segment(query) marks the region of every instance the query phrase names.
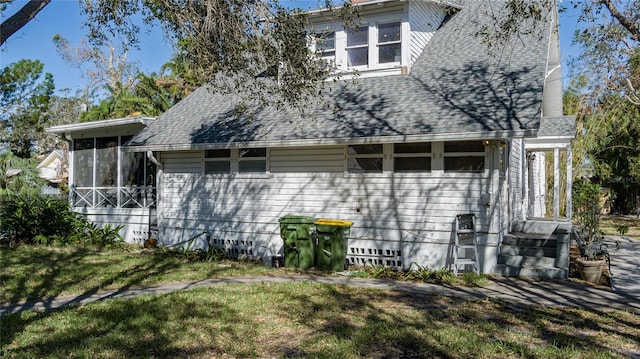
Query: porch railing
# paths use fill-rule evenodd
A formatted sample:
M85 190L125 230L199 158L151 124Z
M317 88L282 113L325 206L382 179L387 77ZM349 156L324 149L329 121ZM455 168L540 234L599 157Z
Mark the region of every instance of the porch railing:
M157 203L157 196L156 187L148 186L128 186L126 187L75 187L71 189L71 199L74 207L101 208L155 208Z

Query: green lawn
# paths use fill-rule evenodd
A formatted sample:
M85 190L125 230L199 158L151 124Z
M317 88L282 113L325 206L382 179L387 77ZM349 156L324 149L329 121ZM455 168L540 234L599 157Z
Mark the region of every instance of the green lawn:
M159 250L153 251L95 250L78 247L58 247L22 246L15 248L9 248L2 246L0 250L0 302L16 302L24 300L55 297L61 295L73 295L88 294L106 290L135 287L146 285L229 276L248 275L265 275L276 271L257 262L223 260L211 262L191 262L182 257Z
M25 312L4 317L1 324L1 341L5 357L46 358L71 357L94 358L175 357L185 358L238 357L284 358L289 357L314 358L501 358L510 357L543 358L621 358L638 347L640 340L640 317L622 312L605 313L578 309L534 307L510 304L497 300L464 301L445 297L426 297L368 289L307 283L227 285L125 300L112 300L50 313Z
M634 217L628 216L602 216L601 219L601 229L605 235L621 235L620 230L621 227L626 227L628 231L624 234L636 240L640 240L640 219Z
M496 358L513 357L536 358L600 358L621 357L640 352L640 316L619 311L603 312L570 308L551 308L509 304L499 300L465 300L443 297L429 297L368 289L304 283L223 285L162 295L104 301L45 313L30 311L0 317L0 340L3 357L30 358L80 357L85 358L179 357L194 358L211 357L398 358ZM0 294L3 302L71 294L88 294L103 290L224 276L284 274L296 272L267 268L258 263L234 261L190 262L181 257L161 252L96 251L91 249L23 246L14 249L0 248L2 275Z

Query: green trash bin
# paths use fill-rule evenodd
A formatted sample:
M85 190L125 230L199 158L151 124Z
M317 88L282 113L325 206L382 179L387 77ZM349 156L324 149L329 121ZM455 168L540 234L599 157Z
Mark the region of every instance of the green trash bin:
M350 230L353 223L348 221L331 219L319 219L315 222L317 230L316 266L319 270L336 271L341 271L345 269L345 264L348 245L348 239L350 234Z
M279 221L280 225L280 233L284 243L284 263L285 267L292 267L306 269L310 268L314 266L315 244L315 236L316 230L315 223L316 219L311 217L292 215L282 217Z

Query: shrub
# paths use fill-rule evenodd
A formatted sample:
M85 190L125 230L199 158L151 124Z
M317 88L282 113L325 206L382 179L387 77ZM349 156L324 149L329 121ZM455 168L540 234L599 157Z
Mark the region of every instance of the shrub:
M77 214L70 212L68 202L54 197L32 194L16 194L18 195L7 196L0 206L0 231L4 240L15 243L36 243L47 244L51 238L63 238L71 234L76 227Z
M16 244L20 243L45 245L53 243L64 244L88 244L97 245L101 247L119 245L125 243L119 233L123 226L113 226L109 224L99 227L89 221L82 215L71 211L67 201L56 197L23 193L5 197L0 206L0 244Z

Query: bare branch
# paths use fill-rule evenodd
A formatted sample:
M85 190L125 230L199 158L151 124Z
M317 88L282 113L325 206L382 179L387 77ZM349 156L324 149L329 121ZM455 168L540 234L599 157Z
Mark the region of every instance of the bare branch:
M610 13L629 33L631 38L636 41L640 43L640 30L633 21L619 12L612 0L600 0L600 3L606 6Z

